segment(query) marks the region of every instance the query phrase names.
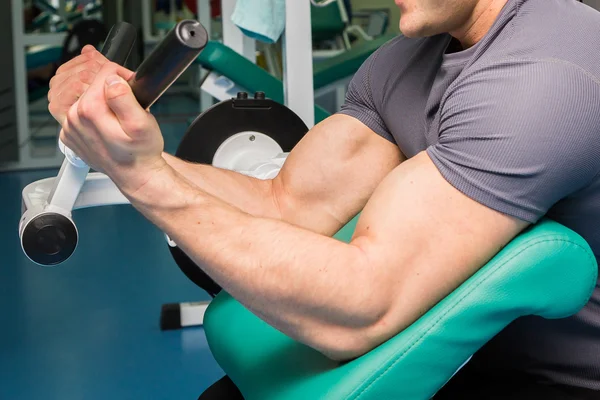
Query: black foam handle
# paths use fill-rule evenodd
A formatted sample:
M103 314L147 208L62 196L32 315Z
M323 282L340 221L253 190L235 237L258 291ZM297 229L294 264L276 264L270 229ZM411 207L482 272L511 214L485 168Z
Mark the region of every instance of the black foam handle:
M182 20L175 26L142 63L129 81L132 90L141 106L147 110L175 81L199 55L208 42L208 35L205 29L199 22L192 20Z
M128 58L135 43L137 35L135 27L129 23L123 22L119 22L112 27L105 41L101 52L107 59L120 65L124 65Z

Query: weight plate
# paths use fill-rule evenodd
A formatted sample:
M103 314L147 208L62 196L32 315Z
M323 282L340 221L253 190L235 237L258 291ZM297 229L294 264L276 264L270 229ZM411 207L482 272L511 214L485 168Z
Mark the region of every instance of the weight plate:
M98 48L105 39L108 33L107 33L105 25L100 21L95 19L80 20L71 28L63 44L63 48L60 62L62 65L80 54L82 49L87 45L91 45Z
M217 104L200 115L191 125L186 132L176 152L176 156L184 160L197 163L212 164L213 157L220 145L228 138L238 133L246 131L260 132L274 139L285 152L289 152L305 135L308 129L302 120L290 109L269 99L231 99ZM181 270L189 279L197 285L204 288L211 296L215 296L220 290L219 286L179 248L169 246L172 255Z

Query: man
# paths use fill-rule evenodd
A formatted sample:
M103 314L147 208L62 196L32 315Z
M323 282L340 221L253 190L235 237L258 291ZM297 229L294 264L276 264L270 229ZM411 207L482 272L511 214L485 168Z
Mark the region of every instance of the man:
M106 61L92 48L59 70L51 82L50 110L62 125L62 140L93 167L108 174L139 211L166 233L223 288L269 324L337 361L358 357L400 332L474 273L525 228L545 215L579 232L600 255L600 235L595 227L600 217L600 13L572 0L395 0L402 13L400 25L403 35L383 46L365 63L352 81L343 110L312 129L290 155L277 179L261 181L207 166L189 164L165 154L159 128L150 114L138 106L124 80L132 73ZM436 397L440 399L580 399L600 396L600 290L585 308L573 318L551 321L531 317L518 320L494 339ZM351 244L340 243L329 237L361 210L362 214ZM226 377L200 398L232 398L235 387Z

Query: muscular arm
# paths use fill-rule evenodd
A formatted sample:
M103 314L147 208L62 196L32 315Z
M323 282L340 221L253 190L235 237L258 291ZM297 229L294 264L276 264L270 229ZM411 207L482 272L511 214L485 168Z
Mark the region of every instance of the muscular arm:
M165 153L163 157L170 166L194 186L250 215L278 219L317 232L329 235L333 234L360 210L383 177L404 159L395 145L377 135L355 119L342 115L335 115L314 127L292 151L278 177L273 180L263 181L230 171L221 170L208 165L202 165L185 162ZM59 123L63 125L68 110L87 90L98 72L109 61L91 46L85 46L81 55L60 67L50 83L49 109ZM118 66L119 74L126 80L133 72Z
M408 326L471 275L527 225L522 222L492 210L468 198L445 181L426 154L422 153L394 169L377 188L364 210L352 242L347 244L280 220L250 215L191 185L170 168L140 191L130 196L135 207L176 241L180 247L228 292L265 321L294 338L335 359L346 360L365 353Z
M334 115L313 128L291 152L278 176L272 180L260 180L231 171L216 168L211 166L186 162L167 154L162 155L170 166L193 185L205 192L250 215L282 220L288 223L327 235L332 235L362 209L377 186L386 175L403 160L403 156L395 145L384 139L353 118L343 115Z

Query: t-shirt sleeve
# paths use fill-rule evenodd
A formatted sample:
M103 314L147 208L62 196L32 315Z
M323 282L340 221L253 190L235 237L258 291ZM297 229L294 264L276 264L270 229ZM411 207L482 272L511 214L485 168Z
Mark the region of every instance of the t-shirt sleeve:
M372 87L372 70L377 61L379 54L384 51L386 46L384 46L372 54L362 65L353 77L349 85L346 95L345 101L338 114L348 115L357 119L376 133L392 142L395 142L393 136L387 127L379 111L380 107L377 103L373 96Z
M511 60L466 73L451 86L448 96L442 100L439 129L439 141L426 150L440 172L449 183L471 198L493 209L531 223L537 222L556 203L582 189L592 181L600 169L600 82L577 66L557 60L517 61Z

